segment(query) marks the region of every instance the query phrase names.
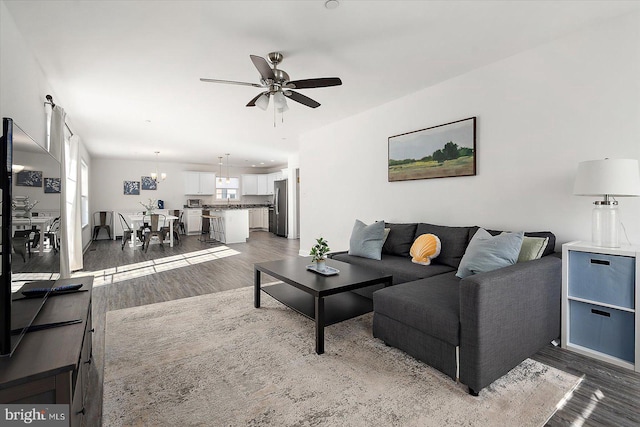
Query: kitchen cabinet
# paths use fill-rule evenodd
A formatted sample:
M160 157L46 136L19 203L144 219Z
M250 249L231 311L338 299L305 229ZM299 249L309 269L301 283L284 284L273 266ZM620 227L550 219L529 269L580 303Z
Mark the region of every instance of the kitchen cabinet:
M640 303L640 294L638 290L638 281L640 248L631 246L616 248L597 247L587 242L572 242L563 244L562 347L600 360L640 372L640 317L637 310Z
M269 173L267 176L267 194L269 195L273 195L274 193L274 182L283 179L282 172L277 172L273 173Z
M268 208L250 208L249 211L249 228L268 229L269 222L268 212Z
M259 195L264 195L268 194L268 176L264 174L260 174L262 175L257 175L257 186L258 184L257 193Z
M275 172L277 173L261 174L250 174L242 175L242 195L274 195L274 182L282 179L282 172Z
M205 172L199 172L187 171L184 176L185 190L185 195L211 195L215 194L215 173Z
M202 218L202 209L185 209L185 225L187 234L201 234Z
M247 175L242 175L241 179L242 183L242 195L254 195L258 194L258 175L254 174L245 174Z

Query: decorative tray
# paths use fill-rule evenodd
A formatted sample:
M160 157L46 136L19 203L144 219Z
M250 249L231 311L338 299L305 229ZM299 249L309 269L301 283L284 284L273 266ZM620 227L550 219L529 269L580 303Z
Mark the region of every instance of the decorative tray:
M306 269L325 276L330 276L335 275L339 273L339 270L335 268L329 266L325 266L325 270L323 271L317 270L316 265L317 264L311 264L306 266Z

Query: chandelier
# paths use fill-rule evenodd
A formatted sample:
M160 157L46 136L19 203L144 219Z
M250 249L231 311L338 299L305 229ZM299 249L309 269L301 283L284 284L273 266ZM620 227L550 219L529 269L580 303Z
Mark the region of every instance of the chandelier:
M159 151L155 151L156 157L156 165L155 172L151 172L151 177L154 181L158 182L159 180L164 182L165 178L166 180L167 174L163 172L159 174L158 171L158 159ZM161 178L158 180L159 176Z

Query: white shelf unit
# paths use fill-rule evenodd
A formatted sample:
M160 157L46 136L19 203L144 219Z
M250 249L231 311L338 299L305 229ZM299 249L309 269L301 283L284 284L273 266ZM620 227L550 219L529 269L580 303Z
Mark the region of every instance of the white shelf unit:
M606 248L595 246L591 243L577 241L564 244L562 248L563 253L562 302L562 347L590 357L636 371L640 373L640 294L638 290L638 278L640 274L640 246L623 246L619 248Z

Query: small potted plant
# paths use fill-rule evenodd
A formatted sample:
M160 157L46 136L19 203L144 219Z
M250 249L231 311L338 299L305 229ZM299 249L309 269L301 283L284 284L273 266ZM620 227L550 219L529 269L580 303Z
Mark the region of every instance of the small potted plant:
M153 214L154 210L157 209L157 202L153 199L149 198L147 203L140 202L140 203L145 209L145 214L149 215Z
M319 271L325 271L326 267L326 255L330 250L327 241L321 237L316 240L316 244L311 248L310 255L312 256L312 260L316 263L316 269Z

